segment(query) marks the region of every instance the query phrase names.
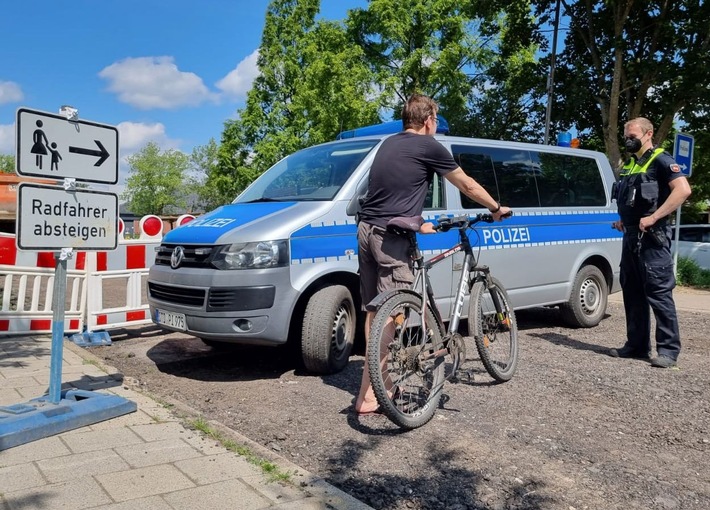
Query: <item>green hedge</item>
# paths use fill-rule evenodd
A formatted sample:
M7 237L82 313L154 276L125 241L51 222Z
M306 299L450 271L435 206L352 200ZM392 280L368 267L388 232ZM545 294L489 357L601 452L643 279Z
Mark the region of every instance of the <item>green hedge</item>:
M679 285L701 288L710 288L710 270L700 268L694 260L679 256L677 264L677 281Z

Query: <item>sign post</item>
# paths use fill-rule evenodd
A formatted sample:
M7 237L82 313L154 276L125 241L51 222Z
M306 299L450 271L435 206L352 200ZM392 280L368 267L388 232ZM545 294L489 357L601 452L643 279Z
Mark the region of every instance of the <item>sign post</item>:
M692 176L692 168L694 145L694 136L684 133L676 133L674 141L674 147L673 158L680 167L681 172L687 177ZM673 252L674 266L674 271L677 275L678 244L680 228L679 230L681 218L680 216L681 206L676 211L675 234L675 240Z

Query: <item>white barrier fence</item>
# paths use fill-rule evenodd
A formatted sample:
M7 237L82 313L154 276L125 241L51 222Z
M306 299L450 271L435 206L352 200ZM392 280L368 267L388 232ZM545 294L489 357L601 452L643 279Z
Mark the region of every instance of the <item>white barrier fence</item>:
M103 331L151 322L146 296L146 282L149 268L154 263L156 248L162 240L162 219L151 215L140 219L140 239L119 239L118 248L112 251L86 252L75 252L67 265L67 289L66 293L64 330L65 334L74 333ZM14 235L0 233L0 278L3 284L2 305L0 309L0 336L45 333L51 333L53 315L52 304L55 266L54 253L21 251L16 248ZM175 222L179 226L194 218L190 215L183 215ZM118 231L123 232L122 221Z

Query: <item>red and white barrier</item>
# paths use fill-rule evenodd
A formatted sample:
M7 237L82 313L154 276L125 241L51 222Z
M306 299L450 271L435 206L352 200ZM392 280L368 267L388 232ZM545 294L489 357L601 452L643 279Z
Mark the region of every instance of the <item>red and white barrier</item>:
M140 239L119 239L117 250L93 252L74 252L67 264L67 292L64 333L92 332L150 323L146 284L149 267L154 263L156 250L162 239L163 222L159 217L150 215L140 219ZM0 309L0 336L12 334L51 333L52 321L52 301L55 261L53 252L30 252L17 250L14 235L0 233L0 281L3 285L2 305ZM176 222L177 227L194 219L193 215L182 215ZM125 226L119 218L119 233L123 234Z

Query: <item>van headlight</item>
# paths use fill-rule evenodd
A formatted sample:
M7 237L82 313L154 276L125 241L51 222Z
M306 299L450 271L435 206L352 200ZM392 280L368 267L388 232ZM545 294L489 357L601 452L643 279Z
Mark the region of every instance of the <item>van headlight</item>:
M284 267L288 265L288 245L286 240L278 241L265 241L249 243L237 243L223 246L217 252L212 260L212 264L219 270L258 269L276 267Z

